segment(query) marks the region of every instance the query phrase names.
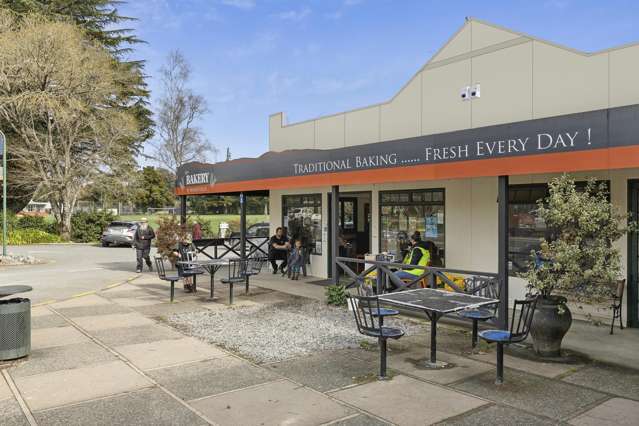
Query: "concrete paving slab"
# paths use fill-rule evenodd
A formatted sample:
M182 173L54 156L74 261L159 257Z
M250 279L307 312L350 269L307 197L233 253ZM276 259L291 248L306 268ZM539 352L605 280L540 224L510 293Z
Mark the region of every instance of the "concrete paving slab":
M157 294L153 292L144 289L138 288L139 289L123 291L113 293L109 292L101 293L101 296L106 298L113 302L115 298L116 299L127 298L133 298L148 297L157 296Z
M29 423L27 419L24 415L17 401L12 398L0 400L0 423L3 426L29 426Z
M133 344L147 343L161 340L180 339L185 336L167 326L157 324L146 325L100 330L92 332L92 335L103 343L112 347Z
M13 397L13 395L9 387L4 378L5 377L0 377L0 400L2 400Z
M88 331L92 332L102 330L126 327L131 327L155 324L153 321L135 312L130 312L128 313L114 314L104 315L86 316L74 318L74 321L81 327Z
M32 350L36 350L79 343L85 343L91 340L74 327L70 326L65 327L45 328L32 330L31 335L31 346Z
M106 315L124 313L130 312L130 309L123 306L112 303L109 304L97 305L79 306L75 307L58 309L58 312L68 317L72 318L88 316Z
M190 337L186 337L181 339L163 340L153 342L120 346L114 348L126 357L138 367L144 370L181 364L189 362L225 357L229 355L213 346Z
M16 366L9 369L11 376L15 378L41 374L61 370L65 370L112 361L116 359L114 355L98 345L92 342L73 344L32 351L28 358Z
M58 315L52 313L48 310L49 314L45 315L33 316L32 314L31 321L31 329L34 330L43 328L64 327L70 324L63 318Z
M358 414L344 419L329 423L328 425L333 426L387 426L392 424L378 419L374 417L363 414Z
M126 283L104 290L100 293L101 295L106 294L111 294L130 291L135 291L140 289L136 286L128 283Z
M427 360L426 354L422 352L413 351L401 354L392 355L388 358L390 367L400 372L421 378L430 381L442 384L448 384L462 380L489 371L494 371L494 367L489 364L480 362L464 357L443 352L437 353L437 359L451 364L452 368L441 369L437 370L429 369L424 366Z
M127 307L134 307L154 305L164 303L165 301L157 297L149 296L143 296L145 297L127 298L115 298L111 300L115 303Z
M398 375L391 380L385 381L377 381L337 392L333 396L366 411L397 424L406 425L421 425L432 424L477 408L487 403L486 401L441 387L404 376Z
M86 306L93 306L109 304L110 302L104 298L92 294L84 296L72 298L68 300L52 304L51 306L57 310L58 309L77 307Z
M36 317L38 317L52 315L52 312L45 306L39 306L35 307L32 307L31 311L31 315L32 319Z
M571 364L544 362L535 361L504 354L504 364L506 367L550 378L553 378L566 373L577 370L583 367L583 364ZM496 363L496 353L491 351L491 352L472 355L470 357L477 360L495 365Z
M178 396L185 400L190 400L214 395L279 379L277 375L263 368L257 367L233 357L226 357L216 359L186 364L180 366L151 370L148 374Z
M377 376L379 367L377 359L373 354L362 351L346 350L344 351L331 351L321 352L317 354L265 365L265 367L286 377L322 392L334 390L373 379Z
M601 364L595 364L586 367L562 379L567 382L588 387L597 390L639 401L639 372L635 370L624 369L619 367L609 366Z
M499 405L492 405L452 419L445 420L437 425L456 426L496 425L502 425L506 426L515 425L538 426L548 426L557 425L557 421L537 416L511 407Z
M61 370L42 374L14 378L15 382L20 392L32 411L37 411L129 391L140 389L152 385L149 381L121 361L116 361L68 370Z
M599 405L577 417L569 421L570 424L577 426L636 426L639 421L639 402L621 398L613 398Z
M245 389L206 398L189 403L219 425L241 425L245 426L258 425L281 425L286 424L317 425L345 417L353 412L353 410L336 402L325 396L309 389L286 380L280 380Z
M65 407L51 409L35 413L36 420L40 426L84 426L88 425L103 426L121 425L132 426L159 426L190 425L196 426L208 424L203 419L159 389L152 388L81 403Z
M453 387L490 400L555 419L563 419L592 404L607 398L605 394L556 380L549 379L507 368L505 372L505 382L501 385L495 385L495 372L489 372L472 378L466 381L453 385Z

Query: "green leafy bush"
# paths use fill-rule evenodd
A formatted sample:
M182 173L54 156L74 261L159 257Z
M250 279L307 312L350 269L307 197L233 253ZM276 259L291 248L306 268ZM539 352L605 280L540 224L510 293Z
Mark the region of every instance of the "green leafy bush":
M44 217L40 216L22 216L17 219L16 228L19 229L36 229L41 230L47 232L48 230L48 225Z
M91 242L99 240L103 231L111 221L115 220L115 216L109 211L95 211L91 212L80 212L74 213L71 219L71 223L72 233L71 237L73 241L80 242Z
M40 244L47 243L58 243L62 241L59 236L37 229L28 228L26 229L16 229L8 233L8 245L14 245ZM0 240L2 240L1 235Z
M326 290L327 304L335 306L345 306L347 303L347 294L345 286L341 285L333 285L327 287Z

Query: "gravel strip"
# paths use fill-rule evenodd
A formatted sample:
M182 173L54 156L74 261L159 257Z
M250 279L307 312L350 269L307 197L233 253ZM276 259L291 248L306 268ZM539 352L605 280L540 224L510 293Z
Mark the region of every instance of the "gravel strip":
M355 348L364 340L374 343L375 339L368 338L358 333L352 313L343 308L330 307L322 303L312 302L277 303L268 305L241 307L231 307L221 310L172 314L168 319L169 324L190 335L225 348L260 363L280 361L285 359L312 354L319 351ZM423 325L407 319L394 319L391 326L400 326L409 334L423 333Z

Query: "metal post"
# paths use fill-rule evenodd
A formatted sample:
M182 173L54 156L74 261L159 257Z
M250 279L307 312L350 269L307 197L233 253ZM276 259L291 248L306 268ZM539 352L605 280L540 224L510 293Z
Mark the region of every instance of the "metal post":
M508 255L509 253L508 222L509 180L509 176L498 176L498 270L500 289L500 301L498 311L498 318L500 326L504 329L508 329L508 309L509 297L508 293L509 271L508 265L509 265Z
M187 210L187 199L186 195L181 195L180 198L180 221L181 225L185 225L186 224Z
M339 242L338 244L339 229L338 225L339 221L339 186L335 185L331 189L331 215L332 221L330 225L331 227L331 252L332 280L333 284L337 284L339 281L339 273L336 259L339 255Z
M6 139L4 133L0 131L0 138L2 145L2 174L3 186L2 190L3 196L3 216L2 220L3 232L3 241L2 252L3 256L7 256L7 240L8 236L7 229L7 152Z
M503 343L499 342L497 345L496 375L496 379L495 383L499 385L503 383Z
M240 255L241 259L246 259L246 198L244 193L240 193L239 197L240 201Z
M384 338L379 338L380 354L380 371L379 380L386 380L387 358L387 340Z

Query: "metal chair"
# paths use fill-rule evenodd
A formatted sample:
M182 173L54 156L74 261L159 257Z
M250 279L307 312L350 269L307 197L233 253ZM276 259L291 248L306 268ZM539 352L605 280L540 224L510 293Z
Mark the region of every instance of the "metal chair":
M230 289L229 298L229 304L233 304L233 285L237 283L241 283L246 282L247 278L247 271L248 259L230 259L228 266L228 278L222 278L221 281L224 284L228 284Z
M166 271L164 265L164 261L161 256L157 256L154 258L156 265L156 269L160 280L166 281L170 282L170 301L173 302L174 298L174 294L175 282L181 278L175 274L170 276L166 275Z
M499 287L497 282L493 279L477 277L473 277L466 280L466 293L482 297L493 299L499 299ZM472 349L476 347L478 339L478 321L487 321L496 317L496 312L498 304L483 307L461 311L458 315L462 318L472 320Z
M249 292L249 281L250 277L258 275L261 271L265 262L266 262L266 258L262 257L253 257L248 259L247 267L245 275L246 275L245 281L246 287L245 291L247 295Z
M537 301L537 297L532 297L524 300L515 300L511 322L510 330L493 329L481 331L478 335L483 339L489 343L497 343L497 362L496 384L503 384L503 347L508 344L520 342L526 339L529 333Z
M383 316L380 316L381 309L379 305L379 300L377 296L362 296L348 295L348 299L350 306L353 311L359 333L368 336L378 338L380 349L380 368L379 379L382 380L386 379L387 350L387 338L398 339L404 335L404 329L383 326Z
M182 264L180 268L178 268L178 272L180 276L185 278L192 277L193 281L193 292L197 292L197 276L206 273L201 267L194 265L186 265ZM196 253L190 250L180 250L180 260L184 262L196 262Z
M373 316L378 317L379 319L380 326L383 326L383 322L385 317L390 316L395 316L400 314L398 310L381 307L377 307L372 309ZM361 280L356 288L359 296L373 296L373 287L366 284L365 280Z
M626 279L621 280L617 280L616 287L613 291L612 302L611 307L613 311L613 315L610 332L611 335L614 334L614 324L616 319L619 319L619 325L621 330L623 330L622 315L622 309L623 297L625 286Z

